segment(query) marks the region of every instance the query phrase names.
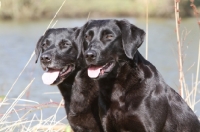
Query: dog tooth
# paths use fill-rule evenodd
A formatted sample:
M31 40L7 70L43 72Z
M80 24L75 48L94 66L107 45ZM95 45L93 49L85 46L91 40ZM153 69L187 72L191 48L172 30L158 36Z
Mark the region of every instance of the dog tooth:
M67 68L68 67L64 67L63 71L65 71Z
M62 71L63 73L67 70L68 66L64 67Z

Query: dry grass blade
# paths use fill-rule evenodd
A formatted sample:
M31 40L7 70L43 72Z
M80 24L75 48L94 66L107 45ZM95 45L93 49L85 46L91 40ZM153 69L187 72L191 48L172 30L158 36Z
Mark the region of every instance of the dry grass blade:
M182 52L181 47L182 43L181 45L180 35L179 24L180 26L181 18L179 16L179 2L181 1L174 0L175 10L175 19L176 29L176 33L178 48L178 57L179 73L179 82L180 86L179 89L179 93L183 98L183 79L184 77L182 65L183 65L182 58Z
M6 112L2 117L0 120L0 122L1 122L6 119L6 118L8 115L12 110L21 97L22 97L31 85L33 83L34 79L32 79L32 80L28 85L20 94L17 98L12 104Z
M90 17L90 11L88 14L87 21L89 21Z
M57 19L56 21L53 25L52 27L53 29L58 21Z
M66 0L65 1L64 0L62 4L57 11L52 19L47 27L48 30L49 28L56 17L59 12L63 6L65 4Z
M7 97L13 88L14 86L17 82L20 77L30 62L33 57L35 53L33 52L31 56L26 64L23 69L20 73L17 78L14 82L9 90L4 98L2 102L0 102L0 108L2 105L5 101Z
M61 106L62 103L63 105L63 98L60 102L58 107L57 108L55 113L53 117L53 121L52 119L50 125L51 125L53 126L51 127L56 126L51 124L54 124L52 122L56 120L56 117L57 113ZM50 126L48 130L51 130L51 128Z
M5 121L8 116L9 118L9 115L12 110L16 111L14 108L16 104L19 100L25 93L31 85L33 83L34 79L27 85L27 86L20 94L17 98L8 109L5 114L1 117L0 122L4 122ZM11 126L7 126L9 127L0 127L1 128L0 131L6 130L7 128L11 128ZM11 125L13 126L17 125L15 124L15 123Z
M193 102L195 102L196 98L198 85L199 75L200 61L200 38L199 40L199 48L198 52L199 50L198 55L197 68L196 74L195 87L195 91L194 94L195 92L195 97L193 98Z

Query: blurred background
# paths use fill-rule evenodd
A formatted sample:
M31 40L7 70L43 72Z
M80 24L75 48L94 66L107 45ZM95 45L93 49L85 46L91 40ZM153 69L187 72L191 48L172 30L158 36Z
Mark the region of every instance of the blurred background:
M177 91L179 86L177 43L175 28L174 7L174 0L100 0L34 0L0 0L0 84L0 101L4 98L12 86L18 76L26 64L34 50L39 37L45 32L50 22L63 3L62 9L60 9L50 27L58 28L63 27L81 27L88 19L127 19L132 23L148 32L148 59L151 63L155 65L158 70L162 75L167 84L168 84ZM20 111L21 108L25 108L31 104L32 107L37 104L45 104L51 102L59 103L62 98L56 86L48 86L43 84L41 78L43 72L39 63L35 64L35 55L8 95L7 105L0 106L0 116L5 113L12 102L20 94L33 78L35 78L33 83L22 98L24 99L33 101L32 104L29 102L19 101L19 105L15 109L15 110L23 113L25 111ZM200 32L198 27L197 20L194 16L193 11L190 5L190 0L181 0L180 5L180 14L181 20L180 29L180 33L182 44L182 48L184 52L183 57L183 67L187 85L190 90L193 87L195 78L197 73L198 48L199 44ZM46 106L48 107L42 107L43 111L42 115L44 120L56 112L56 106L54 107ZM65 115L65 113L63 106L58 112L56 120L62 119ZM139 49L143 56L146 56L146 40ZM12 112L7 120L16 120L19 118L16 113ZM195 112L200 118L200 105L196 103ZM200 0L194 0L197 10L200 9ZM196 101L200 100L200 89L198 88ZM32 114L41 115L40 111L35 110ZM33 115L30 114L27 118L31 119ZM148 11L148 22L146 17ZM66 118L63 122L67 122ZM148 31L146 29L148 24Z
M86 18L89 12L91 13L91 17L99 18L102 17L144 17L145 15L146 6L147 0L124 0L123 2L120 0L75 0L77 1L70 0L66 0L66 1L58 15L57 18ZM63 0L57 0L56 2L52 0L1 0L1 7L0 18L3 20L37 20L52 19L52 17L63 2ZM149 8L149 13L148 13L150 17L162 17L160 18L173 17L174 15L174 0L148 0ZM193 15L190 5L190 0L181 0L180 5L180 13L181 17L189 17ZM194 0L195 5L199 8L200 1Z

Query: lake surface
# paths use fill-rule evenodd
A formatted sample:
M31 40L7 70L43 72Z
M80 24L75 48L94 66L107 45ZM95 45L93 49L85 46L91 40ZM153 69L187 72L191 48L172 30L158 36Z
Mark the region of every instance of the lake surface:
M0 54L1 58L0 67L0 96L5 95L11 87L14 82L21 71L29 59L35 48L37 42L39 38L45 31L50 21L42 21L38 22L0 22ZM175 23L173 19L149 19L149 30L148 55L148 59L151 63L155 65L158 70L162 75L167 84L176 90L177 90L179 85L178 78L178 64L177 66L178 56L176 39L175 28ZM22 99L32 100L41 104L47 103L51 101L59 103L62 98L56 86L50 86L44 85L41 79L43 72L41 68L39 63L35 64L35 55L30 63L8 96L9 99L13 98L17 98L18 96L30 82L34 77L35 79L33 83ZM185 38L183 47L185 55L184 58L184 67L186 82L189 88L191 87L194 81L196 76L196 70L198 51L199 32L197 24L195 19L186 19L182 20L181 27L183 36L186 31L190 33L186 37L182 37ZM63 27L78 27L83 25L86 21L86 19L59 19L54 28ZM130 22L141 28L145 30L145 20L143 19L127 18ZM44 119L52 115L56 112L56 108L43 108L43 115L42 115ZM56 120L62 119L65 115L64 108L61 108L58 112ZM144 57L145 55L145 41L139 50ZM200 103L195 106L195 111L198 116L200 116ZM0 110L0 114L4 113L8 106L3 106ZM198 89L197 100L200 100L200 89ZM11 114L10 120L15 119L17 115ZM40 110L33 112L33 114L37 114L40 118ZM26 104L36 105L36 103L30 103L30 102ZM20 104L25 104L22 100ZM31 115L27 117L31 119ZM65 119L63 122L67 122ZM19 109L23 107L19 107Z

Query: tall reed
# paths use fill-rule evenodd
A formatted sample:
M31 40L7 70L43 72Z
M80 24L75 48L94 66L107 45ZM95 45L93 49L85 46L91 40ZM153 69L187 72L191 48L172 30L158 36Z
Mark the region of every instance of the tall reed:
M185 100L191 108L193 111L195 106L195 105L200 102L200 100L196 100L197 96L197 92L199 81L199 77L200 53L200 29L199 32L199 43L198 58L197 63L196 78L194 82L193 82L192 83L192 88L188 87L188 86L185 80L183 68L183 42L180 36L180 30L181 18L179 12L180 14L179 3L180 5L180 0L174 0L175 10L175 16L176 32L178 51L178 58L179 76L179 85L180 83L179 89L179 93ZM194 14L197 20L197 24L199 25L199 30L200 28L200 22L198 17L198 13L199 14L195 5L194 4L194 0L190 0L191 4L190 6L191 6L194 12ZM193 80L192 78L192 82Z

